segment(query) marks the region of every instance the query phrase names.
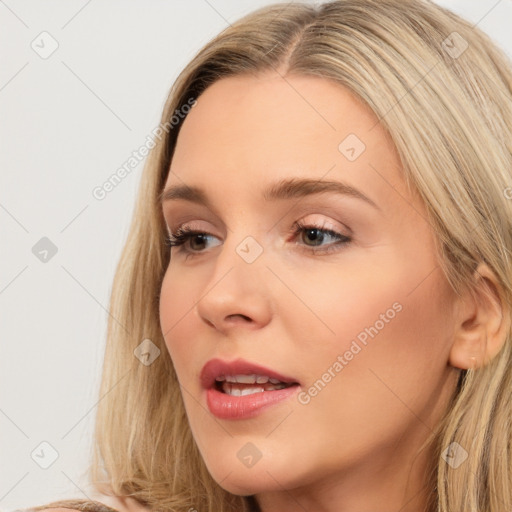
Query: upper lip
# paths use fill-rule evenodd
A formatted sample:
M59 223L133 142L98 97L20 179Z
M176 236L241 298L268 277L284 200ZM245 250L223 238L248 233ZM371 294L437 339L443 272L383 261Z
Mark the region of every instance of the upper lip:
M208 389L214 386L216 378L225 375L249 375L254 374L277 379L284 383L299 383L296 379L284 375L258 364L240 358L233 361L226 361L219 359L211 359L204 365L201 371L200 378L203 388Z

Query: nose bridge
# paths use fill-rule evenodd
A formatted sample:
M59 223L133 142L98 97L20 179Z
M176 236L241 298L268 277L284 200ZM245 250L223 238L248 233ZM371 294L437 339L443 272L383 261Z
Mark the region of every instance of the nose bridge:
M245 221L241 213L237 221L228 232L216 259L216 266L215 273L225 273L229 268L234 267L230 273L239 273L241 278L251 280L251 276L255 273L260 274L264 273L265 266L264 261L265 261L264 238L265 234L263 229L259 226L251 224L252 228L248 227L249 223Z
M208 323L221 330L227 328L233 324L233 319L242 317L248 322L262 326L270 321L271 309L269 291L266 286L265 273L269 273L265 265L264 249L262 244L252 235L240 236L236 240L236 234L231 232L217 254L212 272L203 295L197 305L199 316Z

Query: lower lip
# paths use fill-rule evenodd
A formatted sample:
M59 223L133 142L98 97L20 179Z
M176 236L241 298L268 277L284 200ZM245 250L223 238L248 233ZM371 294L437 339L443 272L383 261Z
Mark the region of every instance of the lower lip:
M220 419L245 419L253 417L265 408L283 401L296 394L299 388L298 384L287 388L276 390L260 392L242 396L233 396L222 392L214 388L207 389L207 404L210 412Z

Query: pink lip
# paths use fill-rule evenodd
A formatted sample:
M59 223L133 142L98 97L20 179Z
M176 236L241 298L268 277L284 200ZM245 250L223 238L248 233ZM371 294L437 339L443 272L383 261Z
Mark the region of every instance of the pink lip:
M279 380L285 383L297 383L296 379L285 376L263 366L241 359L237 359L233 361L229 362L218 359L212 359L206 363L202 369L200 376L202 386L206 389L213 387L217 377L224 375L248 375L255 374L268 376Z
M206 391L206 400L210 412L220 419L244 419L252 417L259 413L262 409L282 401L297 393L300 386L296 379L281 374L265 367L240 359L229 362L218 359L212 359L205 364L200 375L201 384ZM249 375L252 374L263 375L280 380L281 382L298 384L287 388L277 390L261 392L243 396L232 396L219 391L215 386L215 378L224 375Z

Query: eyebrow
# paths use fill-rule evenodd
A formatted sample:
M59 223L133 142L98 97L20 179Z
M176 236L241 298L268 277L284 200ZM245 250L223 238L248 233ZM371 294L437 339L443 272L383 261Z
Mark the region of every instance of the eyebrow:
M264 201L287 200L296 198L300 198L312 195L327 192L335 193L360 199L366 202L375 208L380 210L379 206L371 199L364 194L359 190L345 183L337 181L324 181L308 179L293 178L291 179L285 179L272 184L263 192L262 197ZM159 203L175 200L185 200L210 207L210 202L205 191L199 187L184 184L171 186L161 192L158 198Z

